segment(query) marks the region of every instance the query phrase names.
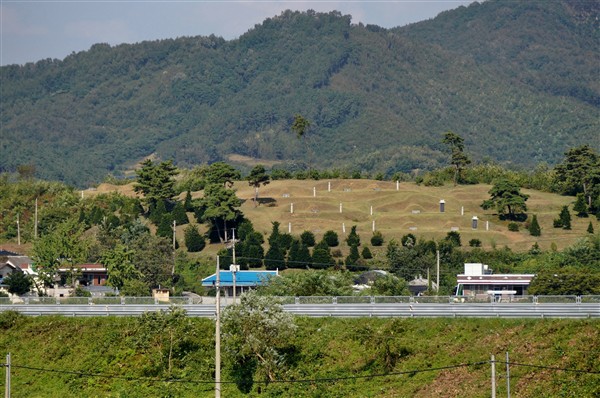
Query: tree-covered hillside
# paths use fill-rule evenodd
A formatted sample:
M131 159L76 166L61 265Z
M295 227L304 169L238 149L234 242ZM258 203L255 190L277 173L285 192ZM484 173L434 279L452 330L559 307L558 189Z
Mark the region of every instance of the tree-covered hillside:
M372 25L351 25L351 17L337 12L324 13L287 11L260 24L232 42L216 37L190 37L116 46L101 44L61 60L45 60L21 66L13 65L0 68L1 102L0 171L14 171L21 165L35 165L36 176L82 186L100 181L107 173L119 174L144 157L154 154L183 167L229 159L233 155L284 163L286 167L334 167L388 174L438 167L449 159L440 138L445 131L455 131L465 138L466 149L476 160L489 159L525 167L541 162L556 163L567 148L587 143L599 149L599 71L598 32L595 20L600 7L594 2L509 2L492 0L440 14L437 18L391 31ZM299 140L290 129L296 115L302 115L311 125Z

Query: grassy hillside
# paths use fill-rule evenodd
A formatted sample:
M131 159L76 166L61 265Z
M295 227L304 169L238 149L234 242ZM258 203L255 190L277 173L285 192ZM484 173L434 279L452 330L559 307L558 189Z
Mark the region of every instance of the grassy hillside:
M286 353L289 370L280 374L280 380L314 380L303 383L286 382L265 384L256 379L249 394L242 394L232 381L235 377L225 362L222 375L222 395L226 397L273 397L277 396L298 397L490 397L490 364L459 366L489 360L492 354L502 362L509 351L511 396L526 398L549 397L594 397L600 394L598 375L600 368L600 324L595 320L440 319L314 319L298 318L299 328ZM205 319L189 319L184 322L188 332L171 346L166 338L166 330L142 324L139 318L15 317L4 312L0 317L0 351L12 356L12 397L214 397L214 323ZM504 364L499 363L496 368L498 396L506 396L506 373ZM172 347L172 367L168 368L168 354ZM253 378L251 369L246 375L246 380Z
M235 182L238 197L243 200L241 211L251 220L256 230L267 234L271 232L273 220L281 223L280 232L288 232L291 223L291 233L298 236L305 230L312 231L319 240L327 230L335 230L343 241L343 225L349 233L354 224L364 244L369 244L374 220L376 230L381 231L387 243L393 238L398 240L404 235L411 233L418 237L440 240L453 228L458 228L464 247L473 238L480 239L484 248L507 246L516 251L526 251L537 241L543 250L548 250L553 243L560 249L570 246L586 234L587 225L591 219L596 231L600 226L595 218L573 218L572 230L557 229L552 227L553 220L557 218L562 206L572 203L575 198L532 190L522 190L531 197L527 200L528 214L536 214L542 230L541 237L532 237L523 226L519 232L510 232L507 227L508 222L500 221L492 210L483 211L480 206L483 201L489 198L489 184L434 187L419 186L413 183L400 183L397 189L396 182L368 180L351 180L312 181L306 180L283 180L273 181L259 190L259 206L253 205L254 189L245 182ZM128 194L134 194L131 185L119 186L101 184L95 191L86 191L86 195L116 190ZM472 229L472 216L478 216L479 222L477 230ZM445 213L439 213L439 202L443 198L445 202ZM208 248L203 252L215 253L222 245L213 245L218 247ZM183 226L177 234L183 240ZM192 197L201 197L201 192L195 192ZM460 215L463 207L465 215ZM345 252L345 242L341 245ZM489 230L485 229L489 222Z
M19 165L36 165L36 177L82 186L100 181L108 173L122 175L130 165L151 154L184 167L236 158L242 167L259 160L265 164L282 163L292 167L344 168L390 175L396 172L436 168L448 161L441 135L450 129L465 138L466 149L475 160L487 158L509 165L530 166L541 162L556 163L567 148L587 143L598 149L599 105L597 33L595 18L599 7L593 2L548 1L535 3L488 0L405 28L388 30L372 25L352 25L351 16L338 13L286 12L260 23L236 40L228 41L215 37L190 37L115 46L99 44L61 60L45 60L21 66L13 65L0 68L1 103L0 171L15 171ZM289 129L296 113L312 121L305 143L296 139Z

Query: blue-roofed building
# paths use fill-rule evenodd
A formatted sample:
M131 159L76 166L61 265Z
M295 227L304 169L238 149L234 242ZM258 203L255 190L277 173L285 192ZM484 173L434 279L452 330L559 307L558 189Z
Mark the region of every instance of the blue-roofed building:
M270 278L278 275L278 271L267 271L258 270L254 271L239 271L235 272L236 295L238 295L245 291L265 284L268 280ZM222 270L220 273L220 285L227 296L233 296L234 272ZM214 287L216 282L216 274L214 274L202 280L202 286L207 287Z

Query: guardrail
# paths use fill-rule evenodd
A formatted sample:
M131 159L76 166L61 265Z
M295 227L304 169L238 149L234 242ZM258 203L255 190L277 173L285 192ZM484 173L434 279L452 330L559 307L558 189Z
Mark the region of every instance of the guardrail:
M469 317L488 318L492 317L513 318L600 318L600 303L590 303L535 304L527 303L442 303L425 304L421 303L403 304L333 304L285 304L284 309L292 314L311 317L402 317L406 318L423 317ZM172 308L169 304L150 305L138 304L116 305L83 305L79 304L47 305L0 305L0 311L9 310L17 311L25 315L35 316L48 315L79 316L139 316L147 312L153 312ZM177 306L187 311L188 316L214 318L216 313L214 305L202 304Z
M354 296L350 297L281 297L285 310L293 314L312 317L494 317L521 318L600 318L600 296L531 296L518 301L505 302L492 300L485 302L473 302L457 300L453 297L441 296L435 297L413 297ZM28 315L103 316L138 316L146 312L167 310L174 305L184 309L189 316L215 318L215 303L188 303L197 299L173 297L171 302L162 302L146 297L142 298L110 297L105 300L96 298L75 298L81 302L74 302L68 298L54 299L50 300L35 298L16 304L6 300L0 300L0 311L13 310ZM231 305L233 300L222 300L223 306Z
M488 295L482 296L295 296L288 296L278 297L281 304L401 304L410 304L414 303L429 304L462 303L549 303L570 303L574 304L587 303L600 303L600 295L564 296L501 296ZM215 304L215 297L211 296L177 297L171 297L167 299L159 299L151 297L125 297L118 296L96 297L31 297L0 297L0 305L166 305L180 305ZM233 297L221 297L222 304L227 305L233 303Z

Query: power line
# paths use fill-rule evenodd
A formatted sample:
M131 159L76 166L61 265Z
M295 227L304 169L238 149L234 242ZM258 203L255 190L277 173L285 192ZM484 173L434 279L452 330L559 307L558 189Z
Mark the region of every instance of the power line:
M346 380L350 380L374 378L405 375L409 374L412 375L420 373L445 370L450 369L483 365L491 361L487 360L478 362L458 364L432 368L411 370L379 374L346 376L308 379L262 381L252 380L252 383L258 384L281 383L279 384L306 383L315 383L334 382ZM43 372L66 374L80 376L90 377L113 378L131 381L137 381L173 383L208 384L214 384L214 380L171 379L161 379L146 377L125 376L112 374L80 372L62 369L53 369L11 364L12 368L17 368ZM220 381L220 384L235 384L240 383L235 381Z
M282 384L305 383L322 383L385 377L408 375L414 375L420 373L439 371L467 367L481 366L493 362L489 360L422 369L417 369L394 372L376 374L318 378L302 379L285 379L268 381L252 380L253 384L261 384L278 383ZM25 369L42 372L56 373L80 376L90 377L111 378L129 381L142 381L154 383L171 383L194 384L215 384L214 380L172 379L162 379L147 377L124 376L122 375L76 371L61 369L53 369L11 364L13 368ZM555 371L560 371L584 374L600 374L600 371L594 371L564 368L549 366L528 364L513 362L508 362L509 365L536 368ZM220 381L220 384L236 384L240 381ZM494 361L495 363L506 364L506 361Z
M148 377L144 377L126 376L113 374L91 373L61 369L53 369L10 364L14 368L18 368L42 372L66 374L80 376L90 377L111 378L132 381L161 382L170 383L168 382L179 383L210 384L214 383L213 379L209 381L197 380L175 379L160 379ZM224 383L233 384L236 382L221 382Z
M600 374L600 371L593 371L574 369L563 368L548 366L540 365L526 364L513 362L497 361L495 363L507 364L516 366L536 368L548 370L561 371L574 373L591 374Z

